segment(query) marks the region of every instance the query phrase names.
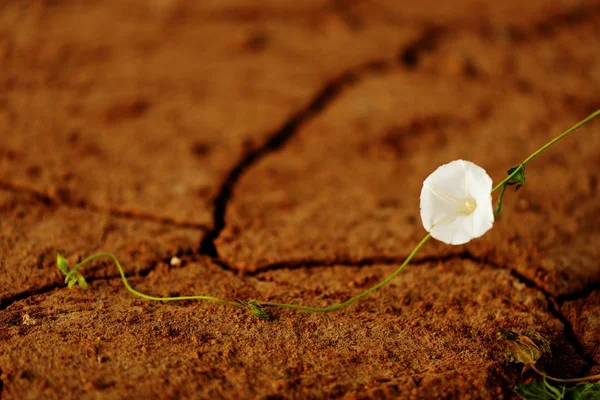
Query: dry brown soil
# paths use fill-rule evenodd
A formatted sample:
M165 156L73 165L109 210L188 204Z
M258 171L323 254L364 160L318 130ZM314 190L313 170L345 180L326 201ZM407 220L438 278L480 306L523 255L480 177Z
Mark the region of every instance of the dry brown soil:
M67 289L54 263L57 249L72 263L97 251L113 252L123 263L136 288L155 295L207 294L232 299L272 301L324 306L345 300L389 275L424 235L419 216L419 193L423 179L440 164L462 157L485 167L496 182L532 151L600 106L600 9L597 0L421 1L353 0L102 1L0 0L0 399L309 398L512 398L512 387L521 380L519 366L506 363L494 340L497 330L534 328L552 339L552 353L543 368L565 378L600 371L600 215L598 177L600 170L600 121L594 122L540 156L527 167L527 184L519 193L508 193L504 209L490 233L461 247L429 242L410 266L387 287L347 309L326 315L271 309L272 321L259 320L242 309L200 302L152 303L127 293L113 264L98 262L85 270L89 290ZM171 267L175 255L183 262Z

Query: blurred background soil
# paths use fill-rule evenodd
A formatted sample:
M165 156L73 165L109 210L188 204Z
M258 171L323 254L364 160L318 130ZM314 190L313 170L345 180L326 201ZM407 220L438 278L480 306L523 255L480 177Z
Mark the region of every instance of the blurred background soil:
M598 179L600 168L600 121L593 122L527 165L527 185L517 193L507 192L503 212L487 235L461 247L429 242L406 270L385 288L347 309L324 315L271 309L272 321L259 320L241 309L198 302L150 303L126 292L113 265L100 261L85 269L89 290L67 290L54 263L57 249L73 264L96 251L112 252L121 260L135 287L155 295L207 294L232 299L286 302L319 306L344 301L390 274L425 234L419 218L419 194L424 178L441 164L461 157L483 166L497 183L510 168L549 140L600 107L600 6L596 0L456 1L311 0L135 1L0 0L0 399L197 398L513 398L512 387L521 381L519 366L507 363L495 340L498 329L535 329L552 339L552 352L543 367L561 378L600 372L600 218Z

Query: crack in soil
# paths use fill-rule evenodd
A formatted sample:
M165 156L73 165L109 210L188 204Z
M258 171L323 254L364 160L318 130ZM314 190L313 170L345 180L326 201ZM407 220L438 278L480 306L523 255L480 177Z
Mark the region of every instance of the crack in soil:
M169 255L157 259L149 262L148 266L131 274L126 273L127 278L146 277L152 272L161 264L169 265L173 257L177 257L183 261L182 268L187 264L199 261L201 257L191 248L180 249L173 253L167 252ZM62 282L54 282L36 289L30 289L5 298L0 298L0 311L3 311L16 302L30 298L39 295L46 294L58 289L66 287L66 284ZM218 258L206 257L214 264L218 266L223 270L237 277L241 274L225 261ZM86 277L86 281L89 283L100 281L107 281L115 279L121 279L120 273L110 274L110 275ZM96 265L103 264L105 266L113 262L104 260L98 261ZM93 269L98 270L100 266Z
M433 51L442 33L442 29L435 27L428 27L413 41L402 47L398 53L397 61L381 58L365 62L357 66L348 69L329 81L318 91L310 102L286 120L282 126L269 135L269 139L261 146L248 152L232 169L226 177L213 201L213 227L206 234L202 240L198 250L199 254L207 255L215 259L219 259L218 251L215 245L215 241L226 226L225 216L227 208L233 197L234 188L245 173L265 157L281 149L299 130L303 125L320 114L330 105L343 94L348 87L356 85L368 75L386 72L398 62L406 68L413 69L417 67L422 53Z
M41 288L27 290L5 298L0 299L0 311L4 310L16 302L21 300L25 300L31 297L51 292L60 287L64 285L56 282L40 287Z
M562 312L556 303L556 299L551 297L546 297L548 304L548 309L551 314L563 324L564 328L564 335L567 340L573 347L578 356L585 362L583 375L587 374L591 368L597 364L592 356L586 352L581 342L577 336L571 323L568 319Z
M30 187L21 184L17 184L4 179L0 178L0 189L13 193L29 195L43 204L47 206L54 206L78 209L105 214L124 219L148 221L176 227L207 231L209 227L203 224L179 220L172 218L158 215L137 210L126 209L108 205L104 206L94 204L82 199L78 199L62 198L57 195L52 195L43 191Z
M562 323L563 327L563 333L568 343L572 346L576 353L585 363L584 374L588 372L596 363L591 355L586 352L581 342L575 333L572 324L565 316L560 309L558 298L533 280L526 277L519 272L511 268L505 267L491 261L486 256L480 257L476 257L472 254L468 252L466 258L472 261L481 263L495 269L508 271L515 279L530 288L542 293L548 305L548 310L551 315Z
M568 343L572 346L576 353L585 363L584 374L588 372L596 363L591 355L587 354L581 342L575 333L572 324L565 316L560 309L558 297L552 294L533 280L526 277L516 270L502 266L493 262L486 257L478 258L469 253L467 258L475 262L478 261L489 267L500 270L507 270L514 278L528 287L542 293L548 305L548 310L551 315L562 323L563 327L563 333Z
M18 301L25 300L31 297L49 293L55 290L66 287L66 283L62 282L54 282L35 289L30 289L5 298L0 299L0 311L3 311L13 304ZM151 261L148 266L131 274L126 274L127 278L144 277L148 276L161 262L168 264L173 256L170 256L159 259L158 261ZM86 277L86 281L89 283L100 281L107 281L121 277L122 276L118 273L110 275ZM193 251L189 250L179 250L174 254L180 258L188 254L193 254ZM98 263L101 264L112 263L105 260ZM194 259L189 260L194 262Z
M408 69L416 69L419 64L421 56L425 53L434 51L441 38L443 32L441 28L437 27L428 27L422 35L404 47L398 54L398 60Z
M567 341L573 348L578 356L584 361L586 371L590 370L596 363L591 355L587 354L581 342L575 333L571 323L560 310L561 299L567 296L554 296L535 281L526 277L516 270L495 263L486 256L476 256L467 250L457 253L452 253L440 256L426 256L414 260L408 265L422 265L437 262L445 262L456 259L468 260L478 264L482 264L494 269L506 271L515 279L526 286L543 294L548 306L548 312L555 318L560 321L564 328L563 333ZM358 259L339 258L335 259L314 259L283 261L270 264L253 271L244 274L244 275L258 277L262 273L284 269L291 270L310 267L324 267L338 265L353 266L358 267L378 265L401 264L407 257L381 256ZM597 284L585 289L590 292L598 288Z
M564 328L563 333L567 341L574 349L576 353L585 363L585 374L597 364L591 355L587 354L582 344L575 333L571 323L560 310L560 299L567 296L554 296L534 281L526 277L514 269L504 267L489 260L487 256L476 256L467 250L461 252L443 255L422 257L413 261L408 265L422 265L436 262L441 263L456 259L467 260L498 270L507 271L512 277L526 286L543 294L548 306L549 313L555 318L560 321ZM210 261L232 274L254 277L266 272L285 269L291 270L309 267L342 265L360 267L366 266L398 264L402 263L406 257L382 256L376 256L360 259L352 259L344 258L319 260L315 259L284 261L267 265L257 270L242 274L230 266L226 261L216 257L210 257ZM49 293L55 290L65 287L64 283L55 282L34 290L28 290L0 300L0 312L16 302L35 296ZM169 264L172 256L167 256L157 261L153 261L146 267L127 277L146 277L161 263ZM198 254L190 249L179 249L174 255L180 258L184 258L189 262L199 261ZM87 282L106 281L121 278L120 273L98 277L89 277ZM585 290L593 291L596 287Z
M379 265L401 264L405 260L406 256L374 256L357 259L347 258L321 259L302 259L278 262L266 265L251 271L243 273L243 275L255 277L263 273L273 271L286 269L291 270L314 267L325 267L339 265L357 267ZM469 259L469 254L466 250L459 253L452 253L440 256L429 256L416 258L408 264L410 265L420 265L428 263L449 261L455 259Z
M460 31L480 35L484 38L496 37L491 32L498 32L498 28L509 35L509 38L517 44L533 41L538 38L549 38L558 34L564 29L590 22L600 15L600 3L592 5L578 5L570 9L563 12L547 16L533 23L526 26L518 26L513 24L503 25L495 25L489 21L481 25L475 27L471 24L467 24L462 21L446 26L453 31Z
M300 127L318 115L340 96L349 86L354 86L367 75L385 72L394 64L390 60L382 59L376 59L347 70L328 82L320 89L309 103L294 114L269 136L270 138L262 146L250 151L234 166L225 179L213 201L213 228L209 230L202 240L198 251L200 254L207 255L214 258L218 258L218 252L214 242L225 227L225 216L227 207L232 199L234 188L244 174L263 158L283 147L298 131Z
M359 267L366 266L380 265L401 264L406 259L406 255L402 256L375 256L356 259L346 258L322 259L303 259L286 261L282 261L265 265L249 272L241 272L243 275L255 277L263 273L273 271L285 269L290 270L314 267L323 267L339 265ZM515 279L529 287L541 292L545 297L550 298L557 302L557 297L553 295L535 281L528 278L519 272L513 269L503 267L493 262L486 256L475 256L467 249L457 253L451 253L443 255L434 255L422 257L417 257L410 262L407 266L414 265L420 265L437 262L445 262L457 259L467 260L477 263L481 263L498 270L504 270L509 272Z
M561 305L569 301L575 301L587 298L589 296L594 292L600 290L600 282L595 282L586 286L580 290L570 293L563 294L556 297L557 303Z
M553 15L543 20L539 21L531 27L528 32L520 31L513 28L513 32L517 32L517 39L525 39L536 36L547 37L557 34L559 30L567 28L590 21L597 17L600 13L600 3L593 5L583 5L577 6L572 9L560 14Z

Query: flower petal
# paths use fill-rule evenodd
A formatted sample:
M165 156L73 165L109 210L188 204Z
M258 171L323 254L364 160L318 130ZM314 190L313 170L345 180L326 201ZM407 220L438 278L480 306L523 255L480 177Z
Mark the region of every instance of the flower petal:
M473 237L471 233L471 225L472 215L467 216L461 215L453 220L451 223L439 224L433 227L430 232L434 238L448 244L454 245L458 245L466 243L472 239Z
M484 169L477 165L471 162L465 161L466 165L466 172L468 175L468 180L469 184L467 189L468 195L476 199L482 198L489 197L491 192L493 183L491 178Z
M466 193L465 186L465 172L468 167L467 162L463 160L456 160L440 166L431 174L427 178L424 183L424 186L437 189L457 199L464 198Z
M459 212L457 205L452 202L447 201L442 197L438 195L428 187L424 185L420 197L420 207L422 223L428 232L436 225L450 222L450 216L457 216Z
M468 161L456 160L437 168L424 182L420 198L420 210L423 226L435 238L446 243L456 245L466 243L474 238L480 237L493 226L494 218L491 194L492 181L484 169Z
M471 214L473 227L472 237L477 238L482 236L489 230L493 227L494 219L494 212L491 195L488 192L487 196L482 198L477 198L478 205L475 211Z

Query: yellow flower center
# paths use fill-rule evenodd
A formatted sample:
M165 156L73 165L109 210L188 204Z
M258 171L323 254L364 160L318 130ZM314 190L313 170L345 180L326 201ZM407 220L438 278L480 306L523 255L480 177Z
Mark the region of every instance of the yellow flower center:
M474 198L468 198L463 200L465 201L464 202L461 206L461 213L465 215L468 215L475 211L477 204Z

